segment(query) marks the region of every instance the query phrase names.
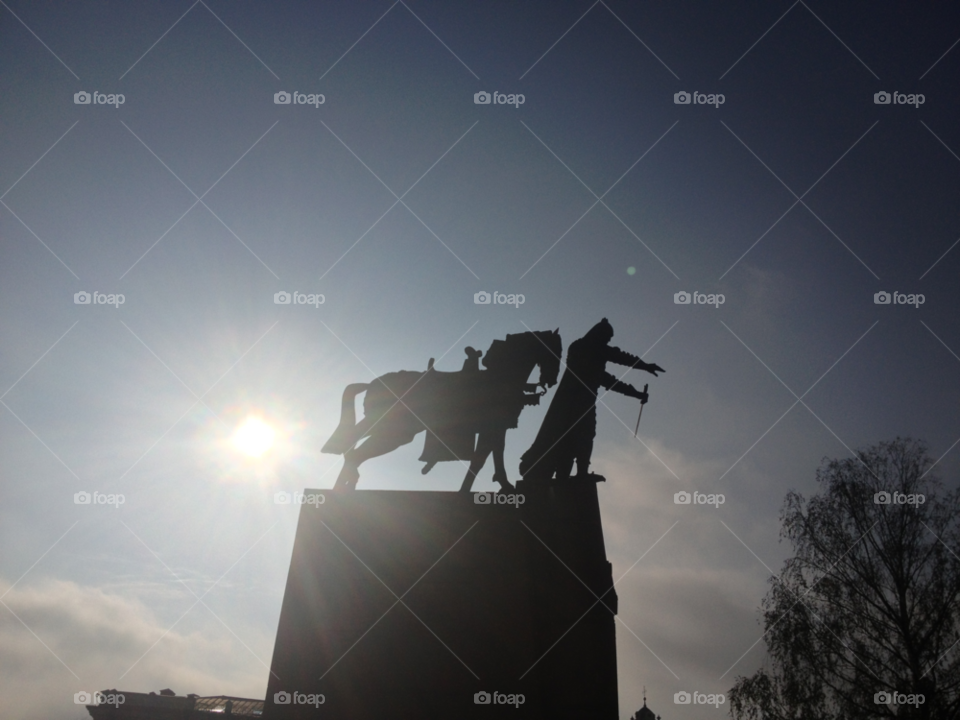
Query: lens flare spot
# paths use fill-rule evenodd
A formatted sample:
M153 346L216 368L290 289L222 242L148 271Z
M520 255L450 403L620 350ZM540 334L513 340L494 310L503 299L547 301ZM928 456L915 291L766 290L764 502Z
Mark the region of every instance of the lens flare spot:
M234 433L232 440L234 447L244 454L254 458L259 458L272 447L275 437L275 430L258 417L250 417L243 422Z

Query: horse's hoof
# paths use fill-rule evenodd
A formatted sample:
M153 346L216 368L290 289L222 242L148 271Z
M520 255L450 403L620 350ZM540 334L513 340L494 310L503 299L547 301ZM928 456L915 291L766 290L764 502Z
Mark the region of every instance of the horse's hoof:
M334 486L334 490L355 490L360 475L358 468L352 468L348 466L344 466L337 479Z

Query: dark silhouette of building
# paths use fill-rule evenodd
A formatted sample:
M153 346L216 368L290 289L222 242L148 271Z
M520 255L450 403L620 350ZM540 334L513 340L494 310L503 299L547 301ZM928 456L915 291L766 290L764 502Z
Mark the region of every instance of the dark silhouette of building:
M224 696L211 696L203 697L193 694L178 696L170 689L147 693L129 692L114 689L101 691L102 696L123 696L123 704L103 704L86 706L91 717L95 720L213 720L220 717L257 718L262 717L264 704L263 700Z
M499 711L519 720L615 720L619 717L616 660L615 615L617 608L610 563L606 560L597 495L596 475L589 480L570 480L562 485L531 487L520 506L496 500L520 497L502 493L479 496L453 492L361 491L327 492L325 504L302 508L280 617L263 718L318 718L316 706L290 699L323 694L320 717L348 720L486 718Z
M643 702L643 706L632 716L630 720L661 720L660 716L654 714L654 712L647 707L646 700L646 693L644 688Z

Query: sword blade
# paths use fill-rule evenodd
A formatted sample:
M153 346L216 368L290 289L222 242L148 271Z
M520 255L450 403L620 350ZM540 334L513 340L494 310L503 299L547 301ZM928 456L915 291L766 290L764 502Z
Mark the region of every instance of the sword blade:
M641 406L640 411L638 415L638 419L636 424L634 436L636 438L637 436L640 420L642 416L643 408L646 402L641 402ZM646 394L648 389L648 384L645 384L643 392Z

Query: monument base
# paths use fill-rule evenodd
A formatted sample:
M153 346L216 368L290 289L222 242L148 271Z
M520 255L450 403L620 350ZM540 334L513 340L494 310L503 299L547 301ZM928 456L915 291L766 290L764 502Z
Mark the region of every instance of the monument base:
M374 491L324 492L325 504L302 506L281 613L263 718L341 718L350 720L484 718L618 718L615 630L616 597L605 553L595 481L581 481L519 488L516 494Z

